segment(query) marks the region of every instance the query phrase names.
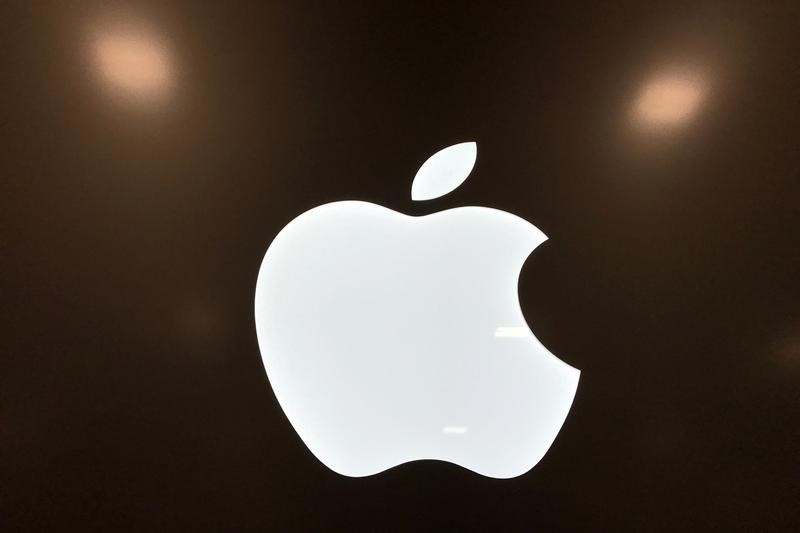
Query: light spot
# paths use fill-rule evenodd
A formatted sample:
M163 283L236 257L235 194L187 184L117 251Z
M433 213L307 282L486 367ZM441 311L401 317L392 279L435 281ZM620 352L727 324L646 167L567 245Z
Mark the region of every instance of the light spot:
M179 311L178 319L180 323L180 330L185 336L191 340L199 342L205 342L217 338L220 333L221 325L220 315L219 311L212 303L203 301L191 301L184 304Z
M467 432L467 428L464 426L446 426L442 428L442 433L449 434L463 434Z
M800 325L793 325L789 330L782 335L774 342L770 355L775 369L785 377L796 377L800 372Z
M117 27L110 27L96 33L92 42L92 53L97 72L106 85L116 93L129 97L150 100L166 96L171 90L174 84L174 70L166 45L153 33L143 27L139 28L124 25Z
M670 126L682 123L694 116L706 93L705 85L699 77L683 73L679 74L660 75L645 83L635 101L633 112L635 120L642 125L657 126Z

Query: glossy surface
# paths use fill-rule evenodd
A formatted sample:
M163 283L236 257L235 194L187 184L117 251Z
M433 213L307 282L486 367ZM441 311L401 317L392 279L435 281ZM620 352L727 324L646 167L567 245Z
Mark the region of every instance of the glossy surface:
M564 531L797 531L800 426L800 133L798 1L770 1L546 3L356 3L108 1L63 2L2 1L0 136L0 528L4 531L307 531L399 530ZM267 246L292 219L314 207L343 200L365 201L416 217L467 205L491 206L531 221L549 237L522 267L518 289L522 314L538 340L582 374L574 403L553 447L529 474L500 482L441 461L415 461L367 478L340 477L315 460L287 421L262 368L253 316L253 289ZM438 200L412 202L409 179L437 147L477 140L480 158L468 181ZM494 324L497 341L526 342L514 324ZM469 428L454 420L444 427L452 438L469 436ZM97 47L113 34L140 51L128 56L127 46ZM131 61L135 68L110 68L118 61Z

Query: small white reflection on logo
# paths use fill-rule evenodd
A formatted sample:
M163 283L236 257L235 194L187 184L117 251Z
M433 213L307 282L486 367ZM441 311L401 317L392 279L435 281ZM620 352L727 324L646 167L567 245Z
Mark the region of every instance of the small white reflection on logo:
M449 434L463 434L467 432L467 427L463 426L446 426L442 428L442 433Z
M515 326L500 326L495 329L494 336L500 338L524 338L530 336L530 332L527 327Z

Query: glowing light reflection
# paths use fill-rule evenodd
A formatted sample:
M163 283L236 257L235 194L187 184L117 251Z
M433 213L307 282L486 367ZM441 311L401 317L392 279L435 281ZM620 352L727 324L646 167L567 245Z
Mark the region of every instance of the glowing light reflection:
M120 95L149 100L165 97L174 87L174 68L166 45L158 36L143 25L129 24L108 25L95 33L91 44L93 61L96 71L110 89Z
M670 126L682 123L694 116L706 93L705 83L697 76L684 73L677 74L661 75L652 79L644 85L635 101L633 112L634 117L640 124L652 126Z

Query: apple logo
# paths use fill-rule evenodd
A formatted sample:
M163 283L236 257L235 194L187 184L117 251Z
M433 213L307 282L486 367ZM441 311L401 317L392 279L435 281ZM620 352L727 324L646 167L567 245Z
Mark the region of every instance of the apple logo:
M521 475L538 463L552 444L570 409L581 373L557 358L534 337L523 316L518 299L518 278L525 260L547 237L532 224L510 213L485 207L459 207L416 218L368 202L341 201L318 206L296 217L280 231L268 248L259 271L255 295L255 320L260 351L269 381L286 416L308 449L331 470L346 476L369 476L409 461L428 459L447 461L492 478L509 478ZM413 200L430 200L452 191L466 179L476 162L475 142L453 145L431 156L421 167L412 184Z

